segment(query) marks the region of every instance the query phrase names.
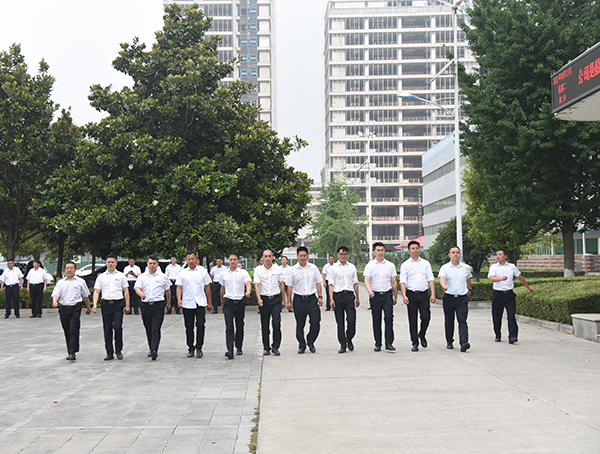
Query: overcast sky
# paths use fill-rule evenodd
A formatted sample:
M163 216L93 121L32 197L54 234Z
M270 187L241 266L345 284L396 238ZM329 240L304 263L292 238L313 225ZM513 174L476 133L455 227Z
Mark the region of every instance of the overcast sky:
M111 63L120 49L119 44L125 42L130 43L135 36L148 45L154 43L154 32L162 28L163 0L105 0L98 2L79 0L29 0L22 2L11 0L0 0L0 50L7 51L11 43L20 43L31 74L37 73L39 61L44 58L50 67L50 74L56 79L52 99L63 108L70 108L75 122L80 125L101 119L101 115L90 106L87 97L92 84L111 85L118 89L129 83L128 78L111 68ZM280 136L298 136L309 142L309 146L289 159L289 163L297 169L307 172L316 182L320 182L320 173L324 160L323 21L327 0L276 0L277 116L277 130Z

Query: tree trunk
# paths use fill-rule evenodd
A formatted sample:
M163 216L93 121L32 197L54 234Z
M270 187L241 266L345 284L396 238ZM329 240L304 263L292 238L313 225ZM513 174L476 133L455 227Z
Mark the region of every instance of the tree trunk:
M59 233L57 237L58 252L57 263L57 269L56 273L57 277L57 280L63 277L63 266L64 254L65 236L63 233Z
M95 254L93 250L91 254L92 258L92 264L91 262L92 267L92 272L94 272L96 268L96 263Z
M574 242L573 238L575 229L574 222L571 220L565 220L562 224L562 230L564 250L564 277L575 277L575 259Z
M509 263L513 263L516 267L520 253L518 250L510 250L506 252L508 257L507 260Z

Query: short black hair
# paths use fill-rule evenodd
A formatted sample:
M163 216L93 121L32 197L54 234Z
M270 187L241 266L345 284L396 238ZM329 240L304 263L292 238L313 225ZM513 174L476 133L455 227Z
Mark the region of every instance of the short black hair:
M153 260L158 262L158 258L157 255L153 254L151 254L148 256L148 260Z
M338 247L336 252L339 253L340 251L349 252L349 251L348 247L344 246L340 246Z
M232 255L237 257L238 259L240 258L238 253L236 252L230 252L228 256L228 257L232 256Z
M419 242L415 240L410 240L412 241L409 241L407 248L410 249L411 245L415 244L419 246L419 250L420 248L421 247Z
M73 264L76 270L77 268L77 267L74 261L70 260L65 263L65 268L66 270L66 266L70 264Z
M456 245L454 245L450 247L449 250L450 252L453 248L457 248L460 252L461 250L461 248Z
M301 252L306 252L307 254L309 253L308 248L304 246L301 246L297 248L297 254L299 254Z
M111 253L112 254L108 254L105 259L106 260L110 259L108 258L112 258L116 260L117 260L117 256L116 255Z
M284 259L282 258L286 258L286 260L289 260L287 256L283 256L280 258Z
M496 252L498 252L502 251L503 253L503 254L507 256L508 255L506 250L502 248L498 248Z
M186 258L189 255L196 255L194 256L198 257L197 253L194 251L187 251L186 254ZM173 257L175 257L175 255L170 256Z
M383 247L385 250L385 245L381 242L375 242L373 245L373 250L374 250L378 247Z
M41 267L41 261L39 259L35 259L34 258L33 263L38 263Z
M177 256L175 254L171 254L170 257L171 258L175 257L177 260Z

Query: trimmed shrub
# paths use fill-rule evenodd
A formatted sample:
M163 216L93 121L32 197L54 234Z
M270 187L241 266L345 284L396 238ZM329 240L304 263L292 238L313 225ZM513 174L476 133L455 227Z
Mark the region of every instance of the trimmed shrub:
M31 305L31 301L30 296L26 289L20 291L19 300L20 308L25 309L30 309ZM51 295L53 287L48 286L46 291L43 296L42 305L43 308L52 308L52 299ZM0 295L0 309L6 309L6 288Z

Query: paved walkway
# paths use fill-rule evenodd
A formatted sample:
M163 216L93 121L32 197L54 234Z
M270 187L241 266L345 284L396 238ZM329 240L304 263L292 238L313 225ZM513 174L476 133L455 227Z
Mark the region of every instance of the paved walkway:
M158 361L146 357L147 347L140 317L125 316L125 360L105 362L100 314L82 317L81 351L75 363L65 361L64 339L57 314L47 312L42 319L30 319L24 310L21 319L0 319L2 350L0 354L0 453L247 453L261 373L262 377L258 454L329 453L596 453L600 452L600 345L533 325L520 324L519 344L493 343L489 309L470 310L469 319L472 349L465 353L445 349L442 308L435 306L428 337L429 347L413 354L410 349L405 307L396 307L396 352L373 352L370 314L365 304L359 308L356 351L339 355L333 313L322 311L322 327L315 354L297 355L293 313L283 312L284 337L281 357L267 356L263 362L256 308L247 308L244 355L230 362L224 358L224 316L207 314L207 333L203 359L187 359L182 316L166 315Z

